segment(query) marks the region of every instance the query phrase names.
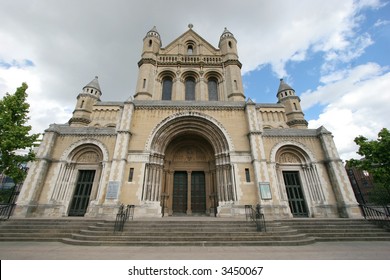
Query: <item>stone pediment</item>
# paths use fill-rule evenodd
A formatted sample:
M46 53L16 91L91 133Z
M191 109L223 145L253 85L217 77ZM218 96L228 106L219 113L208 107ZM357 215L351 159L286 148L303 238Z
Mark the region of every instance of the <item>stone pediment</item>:
M208 42L193 30L190 29L184 33L165 47L161 49L160 54L176 55L179 54L186 54L186 46L189 42L193 43L197 52L193 54L202 55L220 55L220 51Z

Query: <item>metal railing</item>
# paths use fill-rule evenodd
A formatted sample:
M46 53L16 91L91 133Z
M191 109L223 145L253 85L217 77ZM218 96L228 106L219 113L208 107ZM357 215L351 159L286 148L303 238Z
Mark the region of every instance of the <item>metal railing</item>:
M252 205L245 205L245 209L246 219L247 221L251 221L255 223L257 231L262 231L266 232L266 224L264 215L261 210L261 207L258 203L254 209Z
M390 229L390 218L389 213L387 207L383 207L384 211L383 212L378 210L378 207L374 207L361 204L359 206L365 219L367 220L388 228Z
M14 208L17 205L14 203L9 203L5 204L0 204L0 220L8 220L10 217Z
M119 207L115 222L114 228L114 232L121 231L123 231L125 222L131 218L131 220L133 220L134 212L134 205L127 205L125 209L124 203L123 205L122 203Z

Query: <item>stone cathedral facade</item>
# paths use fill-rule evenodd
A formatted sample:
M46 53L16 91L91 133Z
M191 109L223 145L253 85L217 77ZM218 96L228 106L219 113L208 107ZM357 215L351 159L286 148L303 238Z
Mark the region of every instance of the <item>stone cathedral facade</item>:
M256 103L245 97L235 36L225 28L220 38L218 48L214 47L194 31L190 25L188 30L164 48L156 27L149 31L144 38L135 95L122 102L104 101L97 77L85 86L78 96L72 118L65 124L53 124L46 130L35 161L30 169L13 215L20 217L53 217L78 216L113 219L120 204L135 204L135 217L190 216L199 215L223 217L233 217L245 214L245 205L261 204L266 219L302 217L360 217L360 212L346 173L330 132L323 127L309 130L300 105L300 100L293 89L282 80L273 104Z

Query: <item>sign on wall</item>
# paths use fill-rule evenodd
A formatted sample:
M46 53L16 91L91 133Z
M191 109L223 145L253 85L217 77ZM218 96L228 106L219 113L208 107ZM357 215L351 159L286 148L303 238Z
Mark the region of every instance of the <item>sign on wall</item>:
M268 200L272 199L272 197L270 187L270 183L266 182L260 182L259 185L259 189L261 196L262 199L264 200Z
M118 195L119 187L119 181L109 181L106 195L106 199L117 199Z

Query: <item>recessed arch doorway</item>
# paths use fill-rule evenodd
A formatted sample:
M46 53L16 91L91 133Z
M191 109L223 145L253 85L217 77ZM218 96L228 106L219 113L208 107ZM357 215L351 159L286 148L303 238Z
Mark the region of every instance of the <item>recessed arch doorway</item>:
M214 198L216 192L215 177L216 171L214 151L210 143L199 135L190 134L179 136L172 140L168 146L165 154L164 169L168 171L164 191L167 195L166 205L169 215L213 215L216 205Z
M144 183L142 191L142 200L146 202L160 202L163 216L167 214L172 215L217 215L221 205L226 208L237 200L237 193L234 180L233 169L230 158L231 143L225 130L218 122L209 116L195 112L173 114L161 122L154 130L145 148L151 151L148 163L146 165Z

